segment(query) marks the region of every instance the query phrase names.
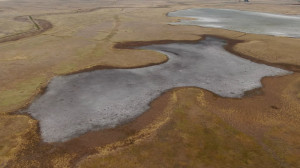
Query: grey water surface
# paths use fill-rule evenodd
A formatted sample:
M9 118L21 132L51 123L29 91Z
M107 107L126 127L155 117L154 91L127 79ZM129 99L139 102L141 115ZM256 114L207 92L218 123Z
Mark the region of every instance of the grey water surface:
M191 9L181 10L173 12L168 13L168 16L175 17L181 17L192 18L196 20L182 20L176 23L171 23L177 25L193 25L205 27L220 28L242 32L249 33L258 34L262 34L280 36L293 37L300 38L300 15L285 15L255 12L237 10L229 9L218 9L200 8L198 9Z
M169 57L168 63L147 67L132 69L115 69L99 70L64 76L55 77L49 84L46 92L33 102L26 111L32 115L35 119L39 119L42 139L46 142L50 142L65 141L89 131L107 128L111 128L135 118L145 112L149 107L149 103L163 92L171 88L187 86L193 86L203 88L225 97L241 97L245 91L253 89L261 86L260 79L265 76L284 75L291 72L261 64L258 64L234 55L226 51L223 47L227 42L214 38L205 38L207 39L194 44L177 43L140 47L140 49L152 50L163 53Z

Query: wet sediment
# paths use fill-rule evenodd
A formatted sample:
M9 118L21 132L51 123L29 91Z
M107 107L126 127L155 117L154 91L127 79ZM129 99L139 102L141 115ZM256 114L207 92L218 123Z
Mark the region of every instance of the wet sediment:
M76 152L76 157L72 159L72 163L76 163L76 161L83 156L96 152L95 147L103 146L107 144L122 140L129 136L134 134L144 128L155 120L157 116L159 116L164 107L168 101L168 96L171 91L167 91L167 92L155 100L151 104L151 108L145 112L137 118L126 124L110 129L96 131L92 131L71 140L65 142L51 143L46 143L39 139L35 139L36 141L29 147L22 152L19 156L17 160L36 159L41 160L43 164L47 165L51 164L50 161L51 157L48 156L54 156L58 154L69 153ZM115 46L117 48L133 48L156 43L163 44L173 42L177 42L182 43L183 41L178 41L167 40L163 41L143 42L128 42L120 43ZM226 39L228 45L224 46L227 51L233 51L232 47L236 44L242 41L234 40L230 40ZM100 69L108 67L93 67L94 68L88 69L91 71L100 68ZM199 41L184 41L185 42L193 44L197 43ZM284 66L284 69L289 70L290 66ZM159 104L159 106L155 107L155 104ZM94 139L91 137L99 137ZM40 130L38 130L37 133L38 135ZM242 55L236 54L240 57ZM269 65L275 65L270 63ZM116 68L114 67L109 67L110 68Z

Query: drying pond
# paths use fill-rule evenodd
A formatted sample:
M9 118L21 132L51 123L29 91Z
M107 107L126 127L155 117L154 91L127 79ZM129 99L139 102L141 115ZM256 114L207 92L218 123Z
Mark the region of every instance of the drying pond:
M258 34L262 34L280 36L295 37L300 38L300 16L296 16L284 15L265 13L244 11L227 9L213 9L202 8L198 9L193 9L181 10L169 13L168 16L177 17L181 17L192 18L196 20L182 20L177 23L172 23L178 25L178 24L187 25L195 25L205 27L220 28L237 31L248 33Z
M152 50L163 53L169 57L168 62L159 65L141 68L131 69L116 69L100 70L56 77L50 82L46 91L43 95L34 101L26 111L40 122L41 134L44 141L48 142L65 141L91 130L110 128L130 120L140 115L149 108L149 103L163 92L172 88L186 86L195 86L209 90L221 96L228 97L241 97L245 91L253 89L261 86L260 79L265 76L283 75L291 72L277 68L255 63L232 54L226 51L223 47L226 43L226 41L214 38L206 38L205 40L192 44L177 43L158 45L152 45L139 48L142 49Z

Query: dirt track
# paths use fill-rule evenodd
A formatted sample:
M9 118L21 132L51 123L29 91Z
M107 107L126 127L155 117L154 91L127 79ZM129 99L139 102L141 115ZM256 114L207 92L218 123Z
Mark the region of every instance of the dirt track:
M38 35L52 28L54 26L51 23L45 20L39 19L34 19L34 21L36 21L39 27L37 30L37 28L33 28L33 29L26 32L23 32L18 34L14 34L9 36L3 37L0 38L0 43L2 43L14 41ZM26 16L20 16L15 18L16 21L25 22L33 22Z
M7 160L16 159L11 165L34 166L40 167L52 165L60 167L68 166L70 160L71 166L79 162L89 154L106 150L99 150L99 146L125 139L132 134L132 139L108 146L113 148L131 144L146 144L145 146L132 145L128 149L149 152L156 146L158 141L152 141L154 147L149 147L148 141L138 136L137 132L153 121L165 108L165 114L173 115L177 107L185 103L194 109L194 98L198 100L197 94L203 93L208 106L201 108L195 107L196 111L213 113L235 129L255 139L254 143L258 144L267 152L266 156L273 158L283 167L290 167L299 165L298 151L299 127L299 102L299 73L285 77L264 79L262 93L249 93L250 97L238 100L221 98L200 89L181 89L169 92L153 102L153 108L130 125L102 132L92 132L63 144L45 144L40 141L38 123L26 116L21 115L6 115L31 102L34 98L53 76L110 67L132 68L158 64L167 60L164 56L150 52L141 52L128 49L128 47L153 43L165 43L177 41L194 41L204 34L221 36L232 40L226 49L238 55L254 61L299 72L299 39L294 39L246 34L218 29L211 29L189 26L171 26L166 24L177 19L165 17L166 12L191 7L217 7L290 14L300 13L296 5L269 4L269 0L267 4L258 4L244 5L232 3L218 5L218 2L204 5L200 3L180 4L184 6L160 5L159 9L155 7L131 8L112 8L81 13L71 12L65 15L54 14L41 16L36 20L40 26L53 24L53 28L43 32L34 32L32 37L6 43L1 43L0 50L1 54L0 61L1 74L0 95L1 126L0 133L2 137L1 143L5 144L4 155L0 159L4 158L4 165ZM123 162L119 162L118 157L129 156L125 149L121 149L119 155L115 153L106 157L93 156L86 163L92 163L99 164L99 157L103 164L112 166L121 163L123 167L127 166ZM187 131L169 132L179 128L168 125L159 126L163 131L155 129L148 132L152 138L159 137L168 133L175 135L185 134ZM120 21L117 32L113 30L115 21L112 16L119 16ZM82 38L80 32L86 28L75 25L85 25L94 29L85 32ZM181 101L171 102L172 92L181 97ZM178 116L168 118L169 123L178 122ZM198 137L191 137L189 140L203 141ZM185 108L186 113L196 118L192 112ZM177 144L170 138L168 144L173 145ZM95 139L98 135L107 137L104 139ZM155 163L155 156L162 158L167 156L155 155L155 151L153 157ZM218 163L213 158L208 163ZM109 36L109 40L98 41L105 38ZM198 118L194 122L204 122ZM132 158L143 158L132 155ZM142 149L148 146L150 150ZM43 23L42 19L49 21ZM131 41L144 41L142 42L129 42ZM89 39L83 38L90 35ZM195 124L188 127L194 128ZM179 145L180 149L186 149ZM260 162L254 159L254 163ZM113 15L107 14L112 11ZM27 155L21 157L22 153ZM111 31L114 35L110 36ZM21 37L30 37L26 35Z
M108 129L101 131L92 131L64 143L56 143L50 144L42 142L40 138L35 139L36 142L32 142L33 146L29 146L29 148L22 151L21 155L15 160L11 166L15 166L22 165L31 160L39 161L40 166L45 167L51 166L51 162L55 157L70 154L74 155L70 161L70 165L76 165L85 156L97 153L97 148L104 147L109 144L113 144L117 142L122 142L112 148L120 148L137 143L142 139L151 136L154 130L150 129L152 124L156 124L160 125L167 121L157 118L167 115L171 115L171 112L166 110L170 104L169 100L172 94L185 88L177 88L168 91L151 103L151 108L141 116L129 123L113 129ZM271 102L267 104L278 104L279 99L272 94L266 96L265 92L271 92L276 91L278 86L284 88L287 83L283 84L282 81L287 80L291 80L299 75L297 72L296 74L283 77L268 78L277 83L277 85L275 88L268 85L268 87L264 86L257 94L257 89L250 91L248 91L244 98L239 101L243 102L256 101L263 97ZM143 46L153 44L163 44L179 42L193 43L197 41L168 41L136 42L126 42L117 44L115 48L121 48L125 49ZM205 95L212 95L222 100L219 101L226 104L233 101L232 106L235 107L235 103L238 99L223 98L207 91L205 91ZM228 51L232 51L233 46L241 41L223 38L227 40L229 44L225 47ZM291 66L286 66L268 63L271 66L275 66L289 70ZM259 63L263 63L248 56L238 55ZM99 69L99 67L94 67L84 72ZM39 136L39 129L34 134L34 136ZM274 109L281 108L276 106L270 105ZM104 68L114 68L112 67L100 67L101 69ZM247 109L247 106L238 109ZM265 107L265 104L258 107ZM197 90L201 90L203 89L195 88ZM204 35L201 39L205 39ZM32 139L32 135L30 135L30 139ZM278 84L279 81L282 84ZM215 102L211 101L209 102L213 103ZM227 117L221 115L221 117Z

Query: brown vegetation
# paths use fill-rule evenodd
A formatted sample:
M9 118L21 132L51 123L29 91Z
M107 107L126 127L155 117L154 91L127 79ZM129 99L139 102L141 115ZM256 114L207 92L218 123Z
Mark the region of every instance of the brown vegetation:
M224 3L218 0L208 2L204 1L157 1L154 6L150 1L141 1L133 0L116 2L108 0L98 4L80 2L73 6L66 1L64 5L58 6L56 1L46 1L47 8L43 9L35 8L38 3L33 1L31 6L19 6L12 3L0 2L4 4L0 10L2 15L12 17L31 15L43 30L24 29L25 35L10 34L6 41L0 42L0 135L1 139L0 154L0 167L6 165L10 159L10 166L44 167L51 166L64 167L73 166L81 161L80 165L90 167L101 164L106 166L139 167L149 167L164 163L166 167L182 166L225 167L229 165L233 167L296 167L300 165L299 160L299 112L300 78L298 73L283 77L267 78L263 80L263 94L251 96L241 99L227 99L216 96L206 91L194 88L174 90L159 98L154 103L153 112L146 112L147 120L138 118L136 124L132 123L123 127L96 133L92 132L66 143L48 144L41 142L38 132L38 122L26 116L11 114L19 109L28 105L49 81L53 76L100 68L115 67L130 68L162 63L167 60L164 55L150 51L144 51L128 49L119 49L121 44L127 41L144 41L141 43L165 40L164 42L183 40L190 41L198 40L201 35L214 35L242 41L231 46L230 51L253 60L298 71L300 63L299 55L300 39L248 34L219 29L204 28L193 26L172 26L167 24L178 19L166 17L166 13L174 10L199 7L229 8L288 14L300 14L298 5L283 5L280 1L266 1L248 4L238 3ZM84 162L85 156L97 152L101 152L90 157ZM129 158L126 163L121 162L119 158ZM16 25L18 21L11 20L8 24ZM161 104L160 108L156 109L154 104ZM44 32L52 24L53 28ZM163 117L167 120L155 120ZM110 151L110 147L119 149ZM21 12L15 13L14 8ZM52 7L58 8L54 12Z

